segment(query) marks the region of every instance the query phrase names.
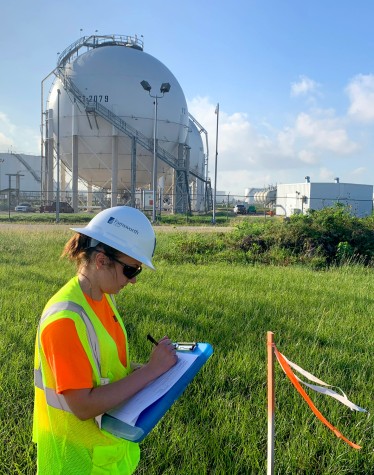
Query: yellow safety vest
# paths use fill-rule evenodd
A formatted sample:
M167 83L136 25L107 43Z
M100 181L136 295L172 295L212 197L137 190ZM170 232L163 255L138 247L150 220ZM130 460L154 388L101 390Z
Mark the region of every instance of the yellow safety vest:
M60 291L55 294L45 307L38 329L35 347L35 390L33 440L38 446L37 457L38 475L84 475L119 474L124 475L133 473L140 460L140 452L138 444L118 438L99 427L94 419L81 421L71 412L62 394L57 394L55 379L46 359L41 343L42 332L52 322L65 317L73 320L80 340L91 364L94 377L93 386L114 382L126 376L130 371L129 366L124 367L119 359L116 344L86 300L79 284L78 277L73 277ZM126 330L111 298L106 296L125 334Z

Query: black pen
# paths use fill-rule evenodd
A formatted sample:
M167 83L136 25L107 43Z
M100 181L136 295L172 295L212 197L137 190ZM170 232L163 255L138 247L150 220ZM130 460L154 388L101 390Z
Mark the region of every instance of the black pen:
M158 342L149 334L148 333L147 338L151 343L152 343L157 346L158 344Z

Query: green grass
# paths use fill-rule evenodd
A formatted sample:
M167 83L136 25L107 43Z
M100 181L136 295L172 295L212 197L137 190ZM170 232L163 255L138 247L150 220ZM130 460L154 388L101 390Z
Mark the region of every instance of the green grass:
M341 387L351 400L362 407L372 410L374 378L372 355L374 343L372 319L374 304L372 293L373 270L355 266L320 272L298 267L248 266L244 264L212 263L173 263L167 260L166 249L182 239L180 235L158 233L159 252L155 257L157 272L145 271L134 286L129 286L116 298L128 331L133 361L144 361L151 350L146 338L148 331L158 337L167 334L176 340L208 341L214 346L214 354L185 392L141 445L142 457L137 473L147 475L174 474L266 474L267 413L266 400L266 332L272 329L279 350L290 359L328 383ZM56 226L40 229L18 229L9 225L0 226L0 474L35 474L35 449L31 441L33 394L32 372L35 331L43 307L47 299L76 272L70 263L58 259L63 245L72 232ZM352 412L331 398L309 393L318 408L345 436L364 447L358 452L338 439L316 419L280 369L276 365L276 421L275 474L369 475L374 465L373 418L365 414Z
M160 216L157 216L156 225L183 225L206 226L212 224L212 212L209 213L189 216L185 214L168 214L164 213ZM56 213L29 213L15 212L11 209L10 216L8 211L3 211L0 211L0 223L30 223L28 224L44 223L51 224L56 222ZM83 212L79 213L60 213L59 216L60 223L85 223L91 220L95 213L91 212ZM215 218L217 226L227 226L241 221L243 217L237 217L231 210L217 211ZM245 218L250 219L254 217L249 216ZM151 217L151 212L148 212L148 216Z
M56 222L56 213L33 213L11 212L9 217L9 213L4 211L0 213L0 224L12 224L16 223L29 224L52 224ZM59 222L68 224L71 223L87 223L91 220L94 215L91 213L59 213Z

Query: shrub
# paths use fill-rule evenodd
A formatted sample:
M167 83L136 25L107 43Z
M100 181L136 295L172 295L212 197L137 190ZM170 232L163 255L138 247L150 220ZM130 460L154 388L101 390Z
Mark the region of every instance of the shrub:
M295 264L311 266L318 269L333 265L357 264L371 266L374 260L374 217L358 218L351 215L347 207L340 205L336 206L317 211L311 211L305 215L294 215L289 220L271 219L256 219L242 220L231 233L176 233L161 257L175 263L181 262L204 263L214 260L222 262L245 262L251 264L261 263L275 265L291 265Z

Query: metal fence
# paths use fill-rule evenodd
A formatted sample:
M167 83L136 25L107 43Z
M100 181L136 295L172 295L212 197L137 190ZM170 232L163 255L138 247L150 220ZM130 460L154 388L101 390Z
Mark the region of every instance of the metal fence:
M18 205L28 205L31 212L42 212L55 211L56 207L56 192L50 193L27 191L23 191L15 189L3 190L0 193L0 212L15 212ZM78 212L93 212L102 210L111 207L112 200L112 196L111 192L101 191L79 191L78 196ZM153 195L151 191L146 191L142 190L136 192L134 200L130 192L125 192L116 196L116 201L117 205L125 205L130 206L135 202L135 207L146 213L153 210ZM159 193L157 197L156 206L157 214L165 213L172 214L176 196L170 194L164 195ZM63 212L67 208L72 213L73 193L70 191L60 192L60 211ZM192 201L193 214L207 213L210 210L205 209L205 195L195 197Z
M56 193L44 193L13 189L0 191L0 212L14 213L17 205L28 204L33 212L42 212L55 211L56 203ZM235 205L239 203L244 204L248 213L253 214L267 213L283 215L282 211L278 209L275 201L264 203L255 202L254 196L235 195L229 194L221 194L216 197L216 207L217 211L233 212ZM111 192L103 191L78 191L78 212L96 212L110 207L112 202ZM339 202L351 209L353 215L358 207L365 204L372 213L373 200L363 200L351 198L339 199L313 197L314 204L319 201L318 209L333 206ZM145 200L141 192L137 192L133 201L130 191L117 195L117 205L130 205L135 201L135 207L146 213L151 212L153 207L152 202ZM172 194L164 195L159 193L156 205L157 215L168 214L173 214L173 206L174 198ZM197 195L192 203L192 214L209 214L213 211L206 208L205 196ZM60 213L67 209L72 212L71 205L73 201L73 195L71 191L62 191L60 195ZM283 197L277 197L280 201ZM151 196L151 192L146 192ZM306 209L300 211L306 212ZM312 199L310 205L312 206Z

